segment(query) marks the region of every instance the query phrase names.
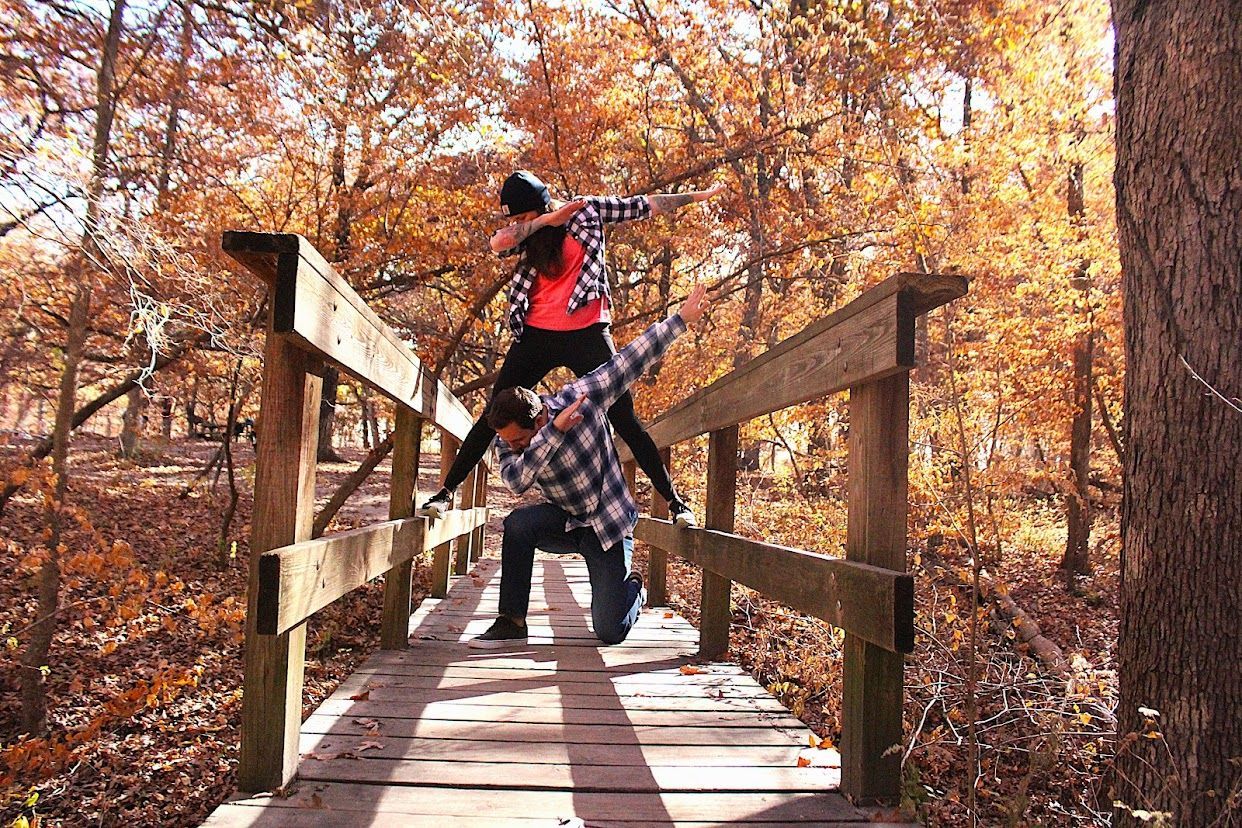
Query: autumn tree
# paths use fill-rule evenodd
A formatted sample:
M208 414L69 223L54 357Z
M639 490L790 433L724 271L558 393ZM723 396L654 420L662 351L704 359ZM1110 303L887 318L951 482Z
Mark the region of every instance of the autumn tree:
M1223 824L1236 817L1242 772L1242 674L1236 669L1242 645L1237 584L1242 581L1242 335L1242 141L1235 125L1242 123L1242 19L1235 4L1224 0L1174 5L1114 1L1116 44L1117 157L1116 178L1118 232L1124 276L1127 371L1125 387L1127 450L1122 522L1123 546L1119 737L1115 794L1122 824L1138 823L1133 811L1166 812L1180 825Z

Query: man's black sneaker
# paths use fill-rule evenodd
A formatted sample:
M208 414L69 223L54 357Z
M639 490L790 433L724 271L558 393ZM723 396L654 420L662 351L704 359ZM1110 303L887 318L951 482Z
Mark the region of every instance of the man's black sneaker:
M676 527L681 529L688 528L693 528L697 526L697 521L693 513L687 505L680 498L676 498L669 503L669 511L670 519Z
M515 644L525 644L528 636L527 627L520 626L506 616L499 616L486 632L468 642L468 647L476 649L494 649Z
M647 592L644 587L644 580L642 574L636 571L631 571L629 575L625 579L627 583L632 582L637 585L637 595L640 608L646 605L647 601Z
M453 492L443 487L439 492L421 506L416 513L418 517L440 518L446 512L452 509Z

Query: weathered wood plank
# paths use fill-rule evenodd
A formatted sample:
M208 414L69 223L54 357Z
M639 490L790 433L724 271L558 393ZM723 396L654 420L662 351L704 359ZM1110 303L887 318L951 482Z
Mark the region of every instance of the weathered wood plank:
M667 551L654 547L648 547L648 568L647 575L648 605L655 607L666 606L668 602L667 593ZM652 500L651 512L652 518L665 519L669 518L669 503L653 488L651 496ZM660 450L661 463L671 471L671 448L665 447Z
M809 766L839 767L839 755L834 751L795 745L695 745L625 744L569 743L561 740L545 742L511 742L490 739L456 740L394 737L380 733L357 736L306 734L300 742L303 761L315 761L347 753L364 758L539 764L572 764L583 767L600 765L634 767L798 767L801 760Z
M473 423L469 412L440 382L436 381L409 347L371 309L306 239L294 234L272 234L226 231L221 241L224 251L273 285L272 301L274 330L333 363L386 396L462 439Z
M789 712L777 700L767 695L755 694L743 696L725 695L724 691L709 692L654 695L642 692L623 695L604 692L573 693L553 685L541 693L518 690L506 690L496 684L486 693L470 689L431 689L416 690L406 685L390 685L377 682L363 687L352 686L339 688L330 698L339 701L353 701L355 697L365 694L368 701L380 703L402 703L415 708L446 704L488 707L537 708L544 709L554 706L570 709L593 710L603 708L627 710L766 712L783 714Z
M445 702L423 707L404 705L398 702L387 702L330 698L324 701L318 712L324 715L350 716L368 718L408 718L422 722L438 721L487 723L499 721L530 724L605 724L639 726L646 725L722 728L763 726L801 728L805 726L786 711L777 713L743 710L686 711L597 709L503 706L491 707Z
M814 793L656 794L595 793L574 791L509 791L501 797L486 789L364 785L343 783L300 786L286 798L264 797L234 800L236 806L247 804L298 811L336 813L338 817L353 812L369 815L372 824L384 824L385 815L474 818L479 815L480 803L485 801L490 818L529 818L536 814L577 815L594 828L598 821L621 820L661 826L670 821L742 822L757 821L827 825L835 821L866 822L866 817L838 795Z
M447 595L451 579L451 542L445 542L436 547L433 553L430 595L434 598L441 598ZM444 479L453 465L459 446L459 441L450 434L442 430L440 434L440 480Z
M260 559L259 598L259 631L265 634L276 634L292 628L329 603L414 556L470 532L479 523L487 520L485 509L453 510L440 519L409 518L389 521L283 547L263 554Z
M914 367L914 317L966 294L968 281L963 277L928 274L898 274L870 289L853 301L684 400L651 423L647 431L658 446L669 446L704 433L739 423ZM621 460L628 460L633 455L619 445Z
M624 744L703 745L728 746L786 746L797 743L799 736L806 745L806 728L787 728L788 733L759 722L751 727L718 728L697 726L655 725L632 725L491 722L484 727L473 721L371 717L324 715L315 713L303 723L303 734L311 734L433 739L455 741L473 741L484 739L519 743L544 742Z
M637 698L716 699L769 698L768 692L753 679L747 683L737 682L726 676L707 681L692 681L702 676L685 676L686 681L674 681L672 676L666 676L668 681L641 681L642 675L636 676L630 681L619 679L609 681L599 678L564 681L559 673L549 673L543 677L506 676L499 680L491 679L356 673L341 683L336 692L347 697L372 688L384 688L403 693L412 701L423 701L433 698L448 698L455 694L467 694L480 698L502 693L535 696L553 695L563 698L583 697L597 700L614 696L619 699Z
M265 828L340 828L342 815L324 810L303 810L284 808L277 814L256 806L226 804L216 811L205 825L214 827L249 828L256 825ZM586 824L564 817L508 817L494 818L475 815L469 818L470 828L573 828ZM592 818L589 828L720 828L720 821L604 820ZM861 828L861 821L809 821L797 823L786 820L776 822L744 820L746 828L785 828L798 824L813 824L820 828ZM402 828L444 828L446 815L389 814L385 813L381 818L399 819ZM362 824L371 820L372 814L365 809L352 812L350 816ZM903 824L870 822L867 828L909 828Z
M422 421L406 408L398 406L396 410L390 491L389 520L405 519L412 515L420 457ZM411 607L413 558L394 565L385 575L384 598L380 640L382 649L399 650L408 647L408 629Z
M848 483L847 558L897 571L905 570L908 494L909 373L851 388ZM843 789L858 802L897 800L901 789L903 657L848 632L844 648L842 717Z
M733 579L797 610L829 622L883 648L896 652L912 652L914 637L913 577L905 572L885 569L860 562L831 558L802 550L750 540L733 535L702 529L678 530L666 521L641 518L635 532L635 538L678 555L713 572L730 575Z
M305 646L305 624L292 624L275 636L260 635L261 552L310 538L313 526L317 436L322 379L314 373L321 363L272 333L269 319L257 444L255 499L250 542L251 549L244 654L244 682L238 784L242 791L258 791L282 785L294 775L297 765L297 736L300 722Z
M453 565L453 572L457 575L465 575L469 569L473 558L478 558L480 550L472 550L473 532L459 538L455 544L456 548ZM479 490L480 481L479 474L481 467L477 465L467 476L461 489L461 508L473 508L477 505L481 505L481 496Z
M731 426L710 432L709 447L705 525L709 528L731 534L735 522L737 457L739 444L739 426ZM726 571L703 569L701 581L700 612L700 655L705 658L718 659L727 655L732 617L731 604L732 574Z
M456 787L509 790L519 786L522 790L571 790L576 793L599 792L619 793L760 792L826 792L838 786L839 772L834 768L808 767L713 767L708 774L697 768L670 766L639 766L547 764L531 763L523 766L519 775L510 763L424 761L402 761L369 757L364 760L339 758L302 763L299 777L308 781L352 782L373 782L404 785Z

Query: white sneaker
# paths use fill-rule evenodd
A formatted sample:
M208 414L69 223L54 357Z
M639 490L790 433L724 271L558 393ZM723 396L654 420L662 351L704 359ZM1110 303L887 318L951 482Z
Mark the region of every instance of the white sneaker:
M670 519L677 528L681 529L697 527L697 521L693 513L687 505L679 499L674 499L669 505Z
M437 519L442 517L444 513L452 509L453 492L443 487L439 492L421 506L416 512L417 516Z

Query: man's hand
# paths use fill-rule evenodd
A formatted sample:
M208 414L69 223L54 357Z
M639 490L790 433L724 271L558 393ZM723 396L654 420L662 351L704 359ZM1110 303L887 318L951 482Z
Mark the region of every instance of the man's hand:
M695 193L695 201L705 201L727 191L727 187L723 183L719 183L705 191L700 191Z
M547 226L558 226L563 225L569 221L572 216L586 205L586 201L582 199L579 199L565 203L557 209L552 211L536 220Z
M703 316L707 306L707 288L705 284L699 283L694 286L686 300L681 307L678 312L688 326L697 323Z
M582 395L573 403L558 414L553 422L554 427L563 434L583 421L584 415L579 412L579 408L586 399L586 395Z

